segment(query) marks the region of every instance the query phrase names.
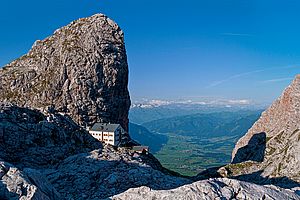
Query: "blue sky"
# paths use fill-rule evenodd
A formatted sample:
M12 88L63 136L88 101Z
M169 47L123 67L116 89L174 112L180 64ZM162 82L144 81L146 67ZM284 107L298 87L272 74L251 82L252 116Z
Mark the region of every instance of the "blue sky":
M133 98L145 97L163 99L192 98L210 97L234 99L249 99L259 102L271 102L280 95L282 91L299 71L300 61L300 28L299 24L300 14L300 2L289 0L282 1L256 0L187 0L183 1L169 0L65 0L38 1L34 0L22 1L11 0L1 2L0 13L1 30L0 35L0 67L27 52L35 40L44 38L53 33L59 27L67 25L70 21L97 13L104 13L117 22L124 31L130 71L130 91Z

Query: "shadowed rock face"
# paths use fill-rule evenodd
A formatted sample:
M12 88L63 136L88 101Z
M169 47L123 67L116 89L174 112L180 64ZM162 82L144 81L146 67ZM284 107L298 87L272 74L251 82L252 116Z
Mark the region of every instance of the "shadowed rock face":
M258 134L254 134L246 146L239 148L237 152L235 157L233 158L232 163L242 163L240 162L250 161L263 162L265 150L266 148L266 134L264 133L256 133Z
M102 144L91 136L87 131L83 130L67 116L63 116L57 113L50 113L48 112L42 113L38 111L25 108L21 108L16 106L0 104L0 158L17 166L18 167L32 167L39 168L51 166L72 155L93 150L97 148L102 148Z
M262 115L258 121L253 126L237 143L232 153L233 163L243 162L248 160L257 161L251 165L248 163L244 165L243 170L248 174L260 171L262 176L271 178L278 177L286 177L295 181L300 182L300 158L299 154L300 150L300 75L298 75L289 87L286 88L281 97L274 102ZM256 140L258 135L263 133L265 140ZM263 154L263 159L258 160L249 158L249 154L257 158L261 157ZM262 151L256 151L259 149L265 149ZM239 168L241 168L243 164L239 164ZM236 175L241 175L238 171Z
M128 83L128 67L124 41L123 33L117 24L102 14L98 14L91 17L79 19L62 28L55 31L53 35L41 41L36 41L31 50L25 55L0 69L0 101L13 103L23 107L40 108L46 108L51 105L56 110L67 113L71 116L74 121L81 125L91 125L95 122L103 122L120 123L124 129L128 130L128 112L130 105L130 99L127 87Z

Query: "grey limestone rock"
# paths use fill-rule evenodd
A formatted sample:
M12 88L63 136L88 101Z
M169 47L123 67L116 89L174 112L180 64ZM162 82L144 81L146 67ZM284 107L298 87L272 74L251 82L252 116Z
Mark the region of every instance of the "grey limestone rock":
M2 161L0 161L0 199L10 199L15 200L19 199L24 200L42 200L61 199L61 196L48 181L43 175L36 170L28 168L23 170L23 171L17 168L9 163Z
M28 107L42 109L52 105L55 110L69 114L75 122L82 126L91 125L95 122L108 122L121 124L125 130L128 130L128 112L130 105L130 99L127 87L128 83L128 67L123 32L116 23L107 17L101 14L97 14L87 18L82 18L75 21L66 26L55 31L53 35L43 40L36 41L31 50L23 56L0 69L0 101L13 103L23 107Z
M300 75L297 75L291 85L286 88L281 96L264 112L262 114L260 118L253 126L237 143L232 154L232 165L228 166L231 176L235 176L256 175L264 181L269 180L283 180L280 178L288 179L296 184L300 182L300 116ZM254 176L248 176L249 181Z
M273 199L284 200L292 200L292 199L296 200L300 199L300 197L292 191L283 189L273 186L262 186L251 183L225 178L220 178L218 179L212 179L200 181L185 185L174 189L168 190L154 190L150 188L145 186L137 188L130 189L125 192L118 195L112 196L111 199L116 200L140 200L138 199L149 200L157 199L164 200L188 200L192 199L215 200L230 199L234 200L255 199L275 200Z
M68 156L83 152L88 152L96 148L101 148L102 144L91 136L88 132L79 127L70 117L62 115L58 113L50 113L46 111L42 113L38 111L7 104L0 104L0 158L19 167L31 167L40 168L53 165L59 162Z
M44 173L50 182L62 196L68 199L100 199L107 198L112 195L121 193L127 190L127 189L142 186L147 186L156 189L172 189L191 182L190 180L164 174L153 166L146 161L147 157L140 155L137 157L133 157L132 153L124 148L120 148L117 150L107 145L105 145L102 150L95 150L89 153L78 154L67 158L57 166L44 171Z
M132 187L137 187L145 185L157 189L171 189L192 182L187 179L173 176L165 169L161 165L151 154L142 154L136 153L125 147L114 147L109 145L103 144L96 140L67 116L64 116L52 110L42 113L36 110L29 109L7 104L0 104L0 128L1 132L0 139L0 161L0 175L1 179L0 190L0 194L5 198L12 199L16 198L31 199L97 199L106 198L115 194L121 193Z

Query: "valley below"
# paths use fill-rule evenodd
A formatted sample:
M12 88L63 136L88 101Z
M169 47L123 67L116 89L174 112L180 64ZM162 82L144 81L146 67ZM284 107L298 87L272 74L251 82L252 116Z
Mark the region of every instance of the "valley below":
M231 158L231 152L234 147L235 142L238 140L238 136L227 136L211 138L200 138L193 136L179 136L175 134L168 134L168 142L164 145L162 149L154 154L154 155L162 164L166 168L179 173L186 176L194 176L206 169L213 167L221 166L226 164L230 162Z
M253 110L233 108L231 112L228 108L222 108L188 109L184 109L187 105L182 105L183 108L167 108L163 107L147 108L135 108L130 110L130 123L129 127L132 138L142 144L150 147L150 151L161 163L164 167L185 176L194 176L206 169L225 165L231 162L231 153L235 144L241 136L245 134L248 130L259 117L262 111L259 109ZM140 125L132 124L135 122L145 122ZM165 117L168 113L172 113L172 117ZM151 122L151 117L155 119ZM219 110L222 112L215 112Z

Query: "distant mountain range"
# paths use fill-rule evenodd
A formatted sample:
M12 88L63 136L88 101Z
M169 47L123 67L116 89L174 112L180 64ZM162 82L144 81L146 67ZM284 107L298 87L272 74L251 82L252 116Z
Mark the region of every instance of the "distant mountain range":
M172 117L170 118L166 118L144 123L142 125L150 130L154 132L163 133L172 133L180 135L188 136L209 137L227 136L242 135L250 128L260 115L261 111L239 111L235 112L230 112L204 113Z
M264 107L267 105L262 103L257 103L251 100L247 99L229 99L210 97L200 97L202 98L194 99L184 99L174 100L152 99L146 99L146 98L134 100L132 102L131 108L139 107L142 108L164 107L177 107L186 108L205 107L214 107L218 106L223 107L238 107L242 108L251 107Z
M265 104L257 104L249 100L229 100L219 99L221 100L202 99L201 101L183 100L171 100L173 101L165 100L147 100L143 99L138 101L133 101L129 114L130 121L137 124L141 124L152 121L165 118L169 118L177 116L189 115L201 113L226 112L237 112L242 110L247 111L252 111L263 110L268 106Z

